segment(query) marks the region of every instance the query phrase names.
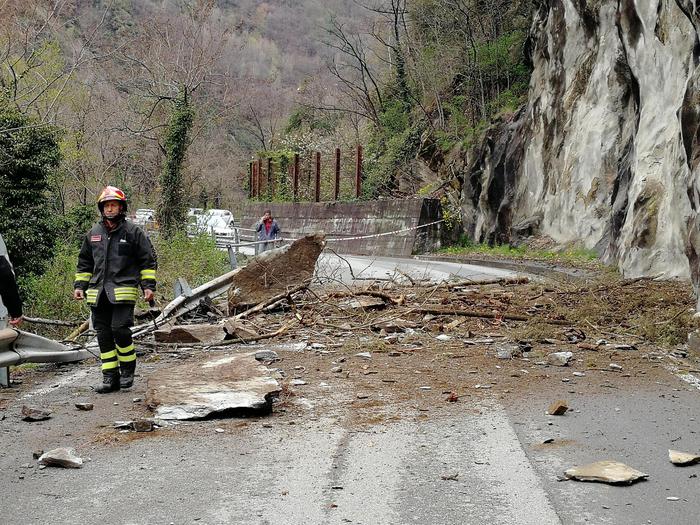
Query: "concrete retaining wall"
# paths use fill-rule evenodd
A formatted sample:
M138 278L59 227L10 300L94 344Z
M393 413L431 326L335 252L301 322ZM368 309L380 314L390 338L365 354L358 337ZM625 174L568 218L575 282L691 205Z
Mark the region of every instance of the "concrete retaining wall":
M440 202L435 199L408 199L345 203L332 202L326 203L248 203L243 206L239 226L252 229L266 209L270 209L282 231L282 236L296 238L307 234L323 232L329 240L391 232L419 226L441 219ZM440 247L442 223L416 230L366 239L347 241L329 242L329 246L340 253L359 255L392 256L407 256L434 250ZM252 234L244 231L245 236Z

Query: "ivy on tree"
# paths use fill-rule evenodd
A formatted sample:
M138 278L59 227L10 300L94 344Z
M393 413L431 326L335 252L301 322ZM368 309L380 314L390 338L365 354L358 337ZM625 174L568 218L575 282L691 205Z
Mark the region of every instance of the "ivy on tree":
M173 101L173 107L165 137L165 164L161 178L161 197L158 207L157 214L162 234L166 237L172 237L176 232L185 230L187 214L187 208L184 187L182 170L189 141L188 136L193 124L194 116L194 111L188 98L187 88L183 88L179 95Z

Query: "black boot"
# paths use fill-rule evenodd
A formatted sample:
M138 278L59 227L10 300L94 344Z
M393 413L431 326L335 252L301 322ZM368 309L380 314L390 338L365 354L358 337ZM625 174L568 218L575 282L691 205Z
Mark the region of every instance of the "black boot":
M121 375L119 383L121 388L125 389L133 387L135 369L136 365L136 361L130 361L132 362L121 363L120 366Z
M120 388L120 378L119 369L103 371L103 381L101 385L94 387L94 389L97 393L102 394L118 391Z

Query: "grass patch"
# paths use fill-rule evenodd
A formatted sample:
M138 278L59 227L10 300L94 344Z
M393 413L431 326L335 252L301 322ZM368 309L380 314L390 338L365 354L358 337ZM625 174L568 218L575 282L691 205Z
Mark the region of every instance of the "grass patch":
M443 248L437 252L441 254L452 255L474 255L520 259L542 260L552 262L587 263L598 261L598 256L596 251L574 246L570 246L559 250L548 250L532 248L525 246L497 245L492 246L481 243L473 243L470 239L463 238L459 244Z

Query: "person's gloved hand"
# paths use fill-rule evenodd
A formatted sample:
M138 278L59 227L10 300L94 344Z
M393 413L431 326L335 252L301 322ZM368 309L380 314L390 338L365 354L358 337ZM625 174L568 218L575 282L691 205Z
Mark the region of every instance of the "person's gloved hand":
M154 294L153 290L149 289L145 289L144 292L144 299L145 301L150 303L154 298Z
M74 292L73 296L75 300L82 301L84 298L85 297L84 292L82 289L75 289Z

